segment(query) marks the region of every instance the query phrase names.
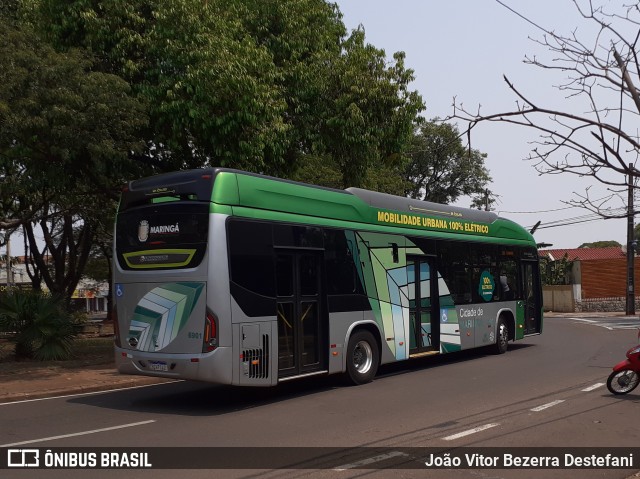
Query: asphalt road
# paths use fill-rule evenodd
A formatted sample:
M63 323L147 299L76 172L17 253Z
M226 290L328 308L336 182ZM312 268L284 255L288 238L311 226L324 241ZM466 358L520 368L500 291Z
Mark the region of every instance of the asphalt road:
M640 444L638 413L640 406L640 388L625 397L612 397L604 385L611 368L636 341L636 332L614 319L584 321L568 318L546 319L544 334L511 344L508 354L499 356L480 352L469 352L383 367L374 383L348 388L333 378L294 383L271 389L229 388L189 382L180 382L122 391L0 405L0 447L23 448L81 448L214 447L233 447L221 459L239 461L244 469L204 470L20 470L0 471L2 478L79 478L108 477L146 478L283 477L380 477L513 478L542 477L627 478L634 470L607 469L561 470L472 469L428 470L421 468L421 458L408 448L445 448L450 452L462 447L536 448L541 447L632 447ZM267 450L275 462L302 463L307 450L294 449L301 447L324 447L332 467L319 471L296 469L261 471L249 469L253 456L263 447L279 448ZM412 468L393 470L356 468L368 462L382 468L391 460Z

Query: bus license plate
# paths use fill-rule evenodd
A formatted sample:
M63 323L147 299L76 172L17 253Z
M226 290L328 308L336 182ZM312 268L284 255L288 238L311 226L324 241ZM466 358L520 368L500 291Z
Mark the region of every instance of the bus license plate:
M168 371L168 367L166 362L162 361L152 361L154 362L149 362L149 369L156 371L161 371L166 372Z

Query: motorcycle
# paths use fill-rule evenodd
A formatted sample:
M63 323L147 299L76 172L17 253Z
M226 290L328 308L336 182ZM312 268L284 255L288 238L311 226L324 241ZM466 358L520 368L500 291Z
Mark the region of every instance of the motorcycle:
M629 393L637 387L640 382L640 344L630 349L626 352L626 359L620 362L613 367L613 371L608 378L607 383L607 387L612 394L619 395ZM640 329L637 336L640 342Z

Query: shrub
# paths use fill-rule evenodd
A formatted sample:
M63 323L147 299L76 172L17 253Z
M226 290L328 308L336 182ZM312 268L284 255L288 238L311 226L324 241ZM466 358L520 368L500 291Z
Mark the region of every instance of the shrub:
M0 330L10 333L9 340L15 343L15 355L17 359L30 358L41 360L56 360L67 359L72 356L72 344L79 330L78 325L67 312L62 299L38 292L13 291L0 295Z

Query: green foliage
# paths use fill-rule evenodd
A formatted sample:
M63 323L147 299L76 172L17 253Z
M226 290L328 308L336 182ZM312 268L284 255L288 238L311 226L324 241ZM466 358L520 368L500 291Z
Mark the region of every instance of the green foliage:
M298 181L336 189L343 189L343 176L339 166L331 156L327 154L325 155L306 155L300 159L301 165L291 178ZM383 164L371 165L366 171L362 187L372 190L397 195L403 195L406 186L396 167L390 167Z
M568 261L568 254L566 254L560 260L552 261L545 257L542 257L540 263L540 270L541 280L543 285L564 285L571 284L571 275L574 261Z
M343 186L363 186L368 168L385 162L399 161L408 145L419 114L424 108L423 101L417 93L408 90L409 83L414 79L413 71L404 67L404 52L394 53L394 63L389 64L384 51L366 43L364 29L357 29L343 42L343 54L331 64L329 89L326 100L327 114L322 138L323 144L332 155L339 166L343 176Z
M599 241L588 243L584 243L579 246L579 248L598 248L617 247L621 247L620 243L614 240L605 240L603 241Z
M20 0L4 0L0 5L0 18L4 21L16 21L20 8Z
M348 34L337 6L321 0L209 0L201 3L188 0L10 0L0 11L0 66L0 158L0 227L23 223L35 267L49 290L69 297L82 273L97 234L103 247L121 182L158 172L213 165L301 179L335 187L362 186L397 194L405 191L404 179L399 173L424 104L419 94L408 88L414 76L401 51L388 60L384 51L367 43L362 27ZM35 240L38 230L42 230L52 263L46 264Z
M121 76L131 82L139 95L147 101L151 122L146 141L153 146L152 161L160 171L205 166L209 164L274 174L286 169L283 165L290 127L284 115L287 106L282 81L284 74L280 72L266 42L256 34L268 35L268 25L263 25L260 13L269 11L260 2L216 0L201 3L184 0L139 0L132 2L107 1L99 3L77 0L53 11L43 8L43 21L50 37L60 49L81 45L98 55L98 68ZM283 17L290 21L298 17L289 13Z
M425 108L419 94L407 90L414 73L404 67L404 54L398 52L390 64L384 52L366 43L361 28L348 36L337 7L320 0L212 0L196 3L186 0L136 0L132 2L72 0L52 6L43 1L42 24L49 38L59 48L85 47L96 55L98 69L122 76L149 105L150 123L147 142L154 147L151 160L161 171L209 165L224 166L289 177L305 162L305 155L330 155L340 168L343 186L363 186L368 169L391 156L399 157L407 146L419 112Z
M109 282L111 279L111 267L112 253L111 248L113 239L111 235L102 234L95 237L93 246L85 268L84 267L83 276L97 282Z
M182 158L187 166L204 166L212 157L216 166L230 166L251 171L272 172L276 165L268 164L264 160L281 161L288 127L281 118L287 106L277 84L277 72L267 48L256 43L244 30L238 16L242 14L226 7L226 2L159 2L154 15L155 23L149 34L149 45L147 56L151 61L142 92L149 100L158 142L166 143L172 154Z
M366 189L399 196L405 196L405 192L407 187L407 182L398 171L398 166L383 164L378 166L373 166L368 168L363 186Z
M342 189L342 175L338 166L330 155L305 155L300 161L300 167L291 175L291 179L302 182L331 188Z
M99 71L118 74L131 83L142 80L142 74L148 65L144 57L147 47L147 35L153 20L152 9L158 0L130 0L123 2L116 0L68 0L60 1L38 0L27 0L36 2L37 22L46 39L58 50L65 51L76 48L81 48L92 52L98 61L97 67Z
M484 164L486 155L477 150L469 150L463 146L457 126L441 122L436 119L424 124L413 138L408 163L404 171L404 177L409 185L405 193L409 197L448 204L456 201L462 195L484 195L486 186L492 180Z
M406 155L400 156L392 155L376 161L368 161L368 165L361 165L364 169L360 186L372 190L447 204L454 202L462 195L473 196L473 207L483 209L487 202L486 194L490 205L496 198L485 187L492 180L483 162L487 155L473 149L470 157L467 149L463 146L456 127L433 120L425 123L412 138L411 149ZM325 155L307 155L302 158L300 169L292 176L295 180L336 188L344 188L344 169L332 155Z
M128 156L130 151L141 151L144 145L135 134L146 124L144 105L133 97L128 84L116 76L92 71L92 60L88 54L80 50L59 53L43 42L27 27L16 28L0 24L0 36L4 39L0 46L0 64L13 66L0 70L0 153L2 172L12 177L14 192L31 191L44 186L50 195L69 196L62 193L89 189L104 191L134 172Z
M634 227L634 239L638 240L639 238L640 240L640 224L636 224Z
M14 291L0 295L0 330L11 333L10 340L15 343L15 354L18 359L32 358L39 360L59 360L69 358L72 354L72 343L78 332L78 323L65 311L63 299L36 292Z
M497 195L487 188L482 193L482 189L472 197L470 208L481 210L491 210L493 206L497 200Z
M12 66L0 70L0 179L4 185L0 192L0 224L20 221L38 274L52 292L70 297L80 277L90 249L93 235L101 221L108 221L111 229L112 216L104 213L106 209L115 207L114 201L125 178L139 176L142 170L130 158L131 152L142 152L144 143L137 134L146 124L145 104L134 97L128 83L115 75L93 71L93 60L86 51L75 49L59 53L40 39L28 25L13 26L0 23L0 64ZM43 254L35 239L39 228L42 232L51 262L45 265Z
M300 165L304 167L308 155L329 157L329 152L322 148L321 130L326 118L327 102L326 94L330 89L331 64L340 56L342 40L347 33L336 5L317 0L300 0L284 2L280 0L238 0L235 5L244 5L241 21L244 29L256 44L263 46L271 57L275 74L273 81L285 105L280 117L285 129L281 150L267 149L265 162L271 165L269 172L278 176L290 177Z

